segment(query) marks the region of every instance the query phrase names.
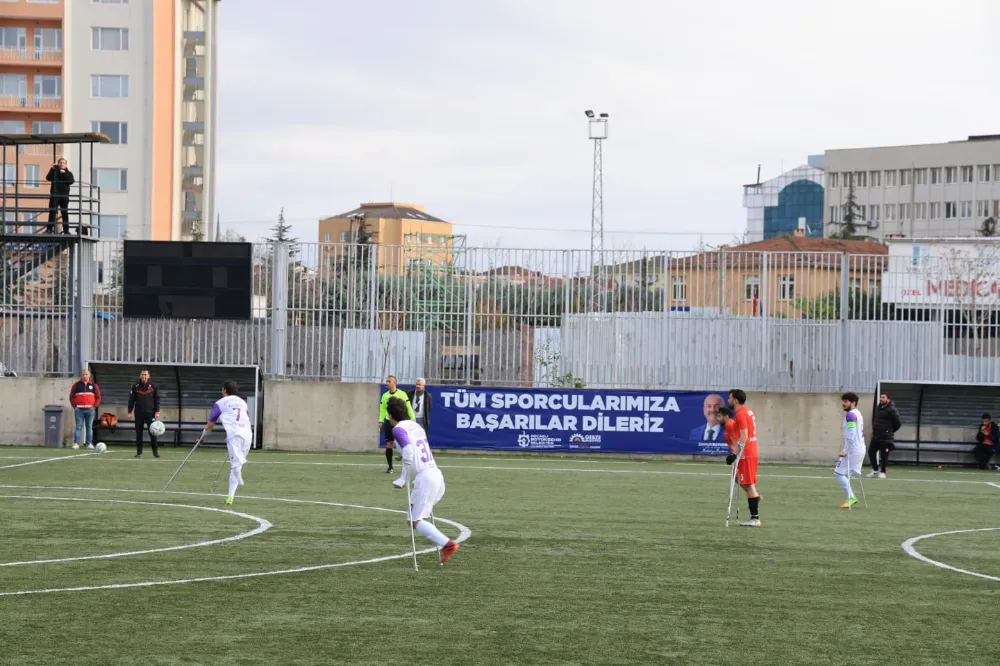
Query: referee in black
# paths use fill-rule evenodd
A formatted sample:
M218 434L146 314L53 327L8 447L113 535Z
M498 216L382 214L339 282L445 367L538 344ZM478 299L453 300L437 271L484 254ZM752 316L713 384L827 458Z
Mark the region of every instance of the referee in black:
M160 417L160 398L157 388L150 380L150 374L147 369L143 369L140 374L139 382L133 385L129 398L128 411L129 418L133 418L133 412L135 422L137 458L141 457L143 446L143 429ZM159 458L157 438L150 432L151 447L155 458Z

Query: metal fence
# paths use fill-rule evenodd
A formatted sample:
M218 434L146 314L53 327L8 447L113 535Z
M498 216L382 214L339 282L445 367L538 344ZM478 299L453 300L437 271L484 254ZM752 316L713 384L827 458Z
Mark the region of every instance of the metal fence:
M265 375L372 382L394 373L405 383L422 376L433 383L523 386L652 387L799 391L870 390L878 380L993 382L1000 373L998 298L993 259L952 261L946 257L720 250L702 253L605 253L594 267L590 251L526 250L454 247L434 238L398 246L335 244L255 245L253 318L248 321L123 319L122 314L122 245L102 240L94 249L93 308L80 314L93 322L86 356L95 361L259 365ZM65 252L21 275L22 252L7 251L0 334L0 362L18 374L75 373L65 349L72 308Z

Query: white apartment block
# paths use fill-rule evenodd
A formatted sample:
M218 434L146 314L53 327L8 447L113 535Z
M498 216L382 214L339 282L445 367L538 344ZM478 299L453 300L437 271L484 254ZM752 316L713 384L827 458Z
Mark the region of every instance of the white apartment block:
M839 231L849 190L852 185L862 221L858 233L879 239L894 238L976 237L987 218L1000 218L1000 135L985 136L971 136L966 140L937 144L834 150L825 152L826 177L824 222L825 236Z

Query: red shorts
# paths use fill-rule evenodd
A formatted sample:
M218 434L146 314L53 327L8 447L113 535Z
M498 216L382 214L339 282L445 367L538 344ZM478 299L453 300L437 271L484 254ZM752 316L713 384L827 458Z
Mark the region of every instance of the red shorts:
M742 458L739 462L737 468L737 481L739 485L744 486L756 484L757 476L758 458L753 458Z

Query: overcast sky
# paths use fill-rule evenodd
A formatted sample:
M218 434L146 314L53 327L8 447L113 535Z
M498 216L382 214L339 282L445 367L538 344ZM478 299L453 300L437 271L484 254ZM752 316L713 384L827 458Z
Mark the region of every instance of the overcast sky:
M265 235L282 207L301 241L317 241L317 218L350 210L365 200L423 203L429 213L453 222L471 246L586 248L590 238L592 151L584 109L610 113L610 136L604 145L606 247L622 249L690 249L699 241L725 243L746 229L741 186L755 180L758 163L766 180L827 149L958 140L972 134L1000 133L1000 90L995 69L1000 61L1000 9L996 0L842 0L819 2L796 0L619 0L610 3L579 0L371 0L362 3L339 0L243 0L221 3L218 174L217 204L224 225L253 239Z

